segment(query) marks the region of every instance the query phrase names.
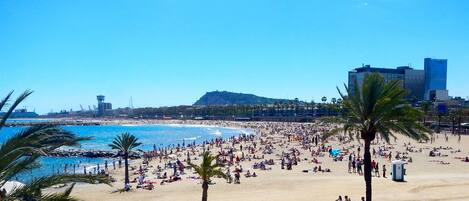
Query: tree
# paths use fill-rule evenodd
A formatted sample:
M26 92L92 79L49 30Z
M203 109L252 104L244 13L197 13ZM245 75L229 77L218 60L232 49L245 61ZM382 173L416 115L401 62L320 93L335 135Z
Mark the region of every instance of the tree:
M40 166L39 158L48 154L54 150L62 146L77 146L81 141L89 139L78 137L74 134L67 131L56 125L52 125L46 124L35 125L26 128L9 138L0 145L0 188L3 188L5 184L20 173L36 168ZM23 186L13 189L7 194L0 192L0 201L7 200L26 200L30 201L43 200L75 200L69 196L74 186L74 182L97 183L96 182L110 184L109 178L102 176L80 175L73 175L59 174L61 175L46 176L30 181ZM4 127L8 119L16 107L32 93L32 91L27 90L15 100L1 117L0 124L0 130ZM43 194L42 190L58 184L66 184L73 183L63 192ZM9 105L10 99L13 93L13 91L0 101L0 112L4 108Z
M129 184L129 179L128 162L128 158L130 151L141 145L141 144L135 136L128 133L123 133L120 135L116 136L112 142L113 143L108 145L112 148L112 149L117 150L123 155L124 161L125 175L125 179L124 183L125 185Z
M202 197L202 201L207 201L208 197L208 189L211 177L218 176L225 178L226 178L226 175L222 172L220 168L224 166L223 165L218 163L212 164L216 157L210 154L210 152L206 151L203 154L202 163L199 165L195 165L191 163L189 163L189 164L201 178L202 180L202 190L203 188Z
M376 73L365 76L361 89L356 81L354 89L349 89L345 86L349 96L344 95L338 88L339 93L343 100L344 114L336 119L340 122L343 126L324 134L324 139L341 132L349 134L350 138L354 138L353 131L359 131L355 137L364 141L364 177L366 185L366 201L372 201L372 185L370 145L378 133L384 140L389 143L391 137L396 138L394 133L400 133L416 140L427 139L430 131L416 121L423 115L421 111L412 107L404 99L406 92L399 85L399 81L392 81L386 84L382 76Z
M431 104L430 102L426 101L425 101L421 103L421 110L422 110L424 114L423 115L423 123L425 126L426 121L426 117L428 116L430 110Z

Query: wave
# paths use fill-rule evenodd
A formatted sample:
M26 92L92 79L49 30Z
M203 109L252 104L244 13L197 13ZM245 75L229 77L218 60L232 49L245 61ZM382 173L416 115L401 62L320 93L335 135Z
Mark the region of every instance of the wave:
M134 127L141 126L143 125L135 124L123 124L120 126L127 127Z
M223 134L223 133L219 131L221 130L216 130L213 134L217 136L222 136Z
M184 139L182 140L189 141L194 141L198 139L199 138L201 137L199 136L195 137L182 138Z
M200 128L216 128L220 126L209 125L205 125L191 124L190 124L160 124L164 126L177 127L183 127Z

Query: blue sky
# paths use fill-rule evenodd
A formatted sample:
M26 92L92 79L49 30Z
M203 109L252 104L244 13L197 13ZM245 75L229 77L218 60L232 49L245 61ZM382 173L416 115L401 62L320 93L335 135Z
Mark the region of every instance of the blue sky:
M321 96L338 97L335 87L347 81L347 71L364 63L376 66L391 67L411 64L414 68L423 68L423 58L428 57L448 59L448 87L451 95L469 96L468 82L469 66L469 1L390 0L368 1L238 0L234 1L222 0L200 1L190 0L153 0L149 1L133 0L124 1L114 0L47 0L25 1L5 0L0 2L0 95L12 90L32 89L36 91L23 106L41 113L96 104L96 94L102 94L117 107L126 107L132 95L135 107L191 104L207 91L218 90L252 93L267 97L311 99L319 100Z

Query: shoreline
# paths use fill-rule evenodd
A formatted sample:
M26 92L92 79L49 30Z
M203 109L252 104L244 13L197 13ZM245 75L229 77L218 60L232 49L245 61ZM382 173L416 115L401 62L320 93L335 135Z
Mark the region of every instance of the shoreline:
M302 137L320 135L322 129L330 129L330 126L322 126L309 123L253 122L232 122L196 121L201 124L232 125L255 130L258 135L252 140L225 140L221 145L211 144L205 145L214 153L230 153L231 148L236 153L244 152L245 156L238 164L228 166L231 172L236 168L243 167L241 184L229 184L222 179L214 178L216 184L210 187L209 192L210 200L281 201L288 200L311 201L331 201L337 199L338 195L348 195L354 200L359 200L364 192L364 186L363 177L354 173L348 173L346 154L342 161L336 161L332 158L327 156L327 152L317 152L312 156L312 151L321 147L311 145L311 152L305 145ZM414 160L405 167L408 171L405 183L392 181L389 174L387 178L373 177L376 199L382 201L435 200L464 200L469 199L469 193L461 190L469 186L466 181L469 176L469 163L461 162L457 157L468 156L469 136L463 136L462 143L456 143L457 136L449 135L449 142L445 141L444 134L439 134L434 144L416 142L401 136L397 141L390 144L376 143L371 146L377 149L384 147L388 152L404 154L406 158L410 157ZM93 200L97 197L104 201L125 200L167 200L175 201L198 200L201 192L199 180L192 179L195 175L191 170L185 170L185 174L180 175L181 181L167 183L160 185L163 180L158 178L156 173L172 175L172 168L165 168L165 164L179 159L186 165L185 154L191 151L191 160L196 161L200 160L199 156L203 148L199 145L193 148L177 150L173 148L174 153L172 157L155 158L149 161L149 165L142 164L143 159L135 160L132 166L137 171L140 166L144 169L145 181L155 182L155 189L151 190L136 188L137 184L132 182L133 191L125 193L111 193L118 188L122 188L123 170L119 169L109 172L111 176L117 180L113 187L109 187L101 185L80 185L72 194L83 200ZM324 141L324 145L339 149L346 153L351 153L362 145L356 141L340 142L336 139ZM302 159L289 170L280 168L282 154L293 154L292 149ZM260 163L266 160L273 160L274 165L266 165L268 170L255 169L252 165ZM391 165L387 158L376 156L374 160L386 165L389 173ZM428 151L435 149L449 157L428 157ZM314 167L330 168L330 172L313 172ZM249 171L258 174L256 178L243 176ZM139 176L137 172L131 170L131 180ZM448 196L448 192L461 192L459 196ZM156 171L158 166L162 168L161 172ZM319 165L311 161L317 160ZM394 191L402 193L397 195ZM258 145L255 149L254 143ZM180 121L186 123L190 121Z
M340 142L336 137L316 145L303 141L313 136L319 136L325 131L335 126L310 123L282 122L252 122L197 120L115 120L100 120L105 125L185 125L249 129L255 134L255 138L242 140L235 138L224 139L221 144L208 143L204 149L201 143L193 147L167 148L168 154L157 155L150 160L148 165L143 163L143 158L131 160L131 180L135 179L141 174L137 172L142 166L145 181L155 182L153 191L137 188L137 183L131 183L133 191L124 193L112 193L123 187L123 166L113 171L111 162L107 173L116 180L111 187L104 185L79 184L71 194L78 199L107 201L122 200L154 200L183 201L200 199L200 181L192 178L196 176L189 168L180 176L181 180L160 185L164 181L156 175L165 173L172 174L172 169L167 167L168 163L174 162L179 159L182 163L187 164L185 153L190 152L191 161L199 161L202 150L208 148L214 153L242 153L246 156L238 163L228 166L231 171L239 167L243 168L241 184L228 184L224 180L216 178L209 191L210 200L281 201L287 200L310 201L331 201L337 199L338 195L348 195L354 200L359 200L364 193L364 182L362 176L347 172L347 154L355 152L358 147L363 146L357 141L348 141ZM469 136L463 134L461 143L457 142L457 136L448 134L449 141L445 141L445 133L437 134L435 143L419 143L402 136L389 144L377 142L371 146L376 149L383 149L394 154L399 153L408 160L410 156L414 160L407 164L406 182L394 182L389 178L373 177L376 199L381 201L438 200L452 200L461 201L469 199L469 193L462 189L469 187L469 163L461 162L460 158L469 156ZM280 168L281 160L283 154L298 156L297 164L290 170ZM325 152L320 150L322 145L340 150L344 153L343 159L336 161ZM378 155L372 158L387 167L388 175L392 168L388 159ZM268 160L273 160L273 165L266 165L268 170L255 169L254 165ZM444 156L428 157L429 150L436 150ZM313 172L319 165L331 172ZM256 178L243 176L249 171L258 174ZM460 192L458 196L449 196L447 192ZM86 119L80 119L80 121L97 121ZM229 154L224 158L229 161ZM61 189L48 189L54 191Z

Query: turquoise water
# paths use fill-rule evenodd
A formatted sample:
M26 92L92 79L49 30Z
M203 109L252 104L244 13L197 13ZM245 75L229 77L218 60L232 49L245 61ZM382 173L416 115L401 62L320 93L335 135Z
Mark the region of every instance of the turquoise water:
M92 137L92 140L82 142L80 147L75 147L72 149L101 150L110 150L108 145L115 136L124 132L128 132L138 137L143 144L138 148L144 150L152 150L153 146L160 147L165 147L185 143L194 143L199 144L206 140L210 140L218 137L227 138L245 133L250 133L249 130L209 126L191 125L106 125L104 126L64 126L64 129L68 130L80 136ZM112 168L112 159L100 158L66 157L56 158L58 157L43 157L40 161L42 166L40 168L18 175L17 180L22 181L27 181L34 178L59 172L63 173L67 163L67 173L73 173L73 165L75 165L75 173L83 173L83 167L87 167L88 172L99 163L104 168L104 161L108 161L109 167ZM19 127L9 127L0 130L0 143L25 128Z

